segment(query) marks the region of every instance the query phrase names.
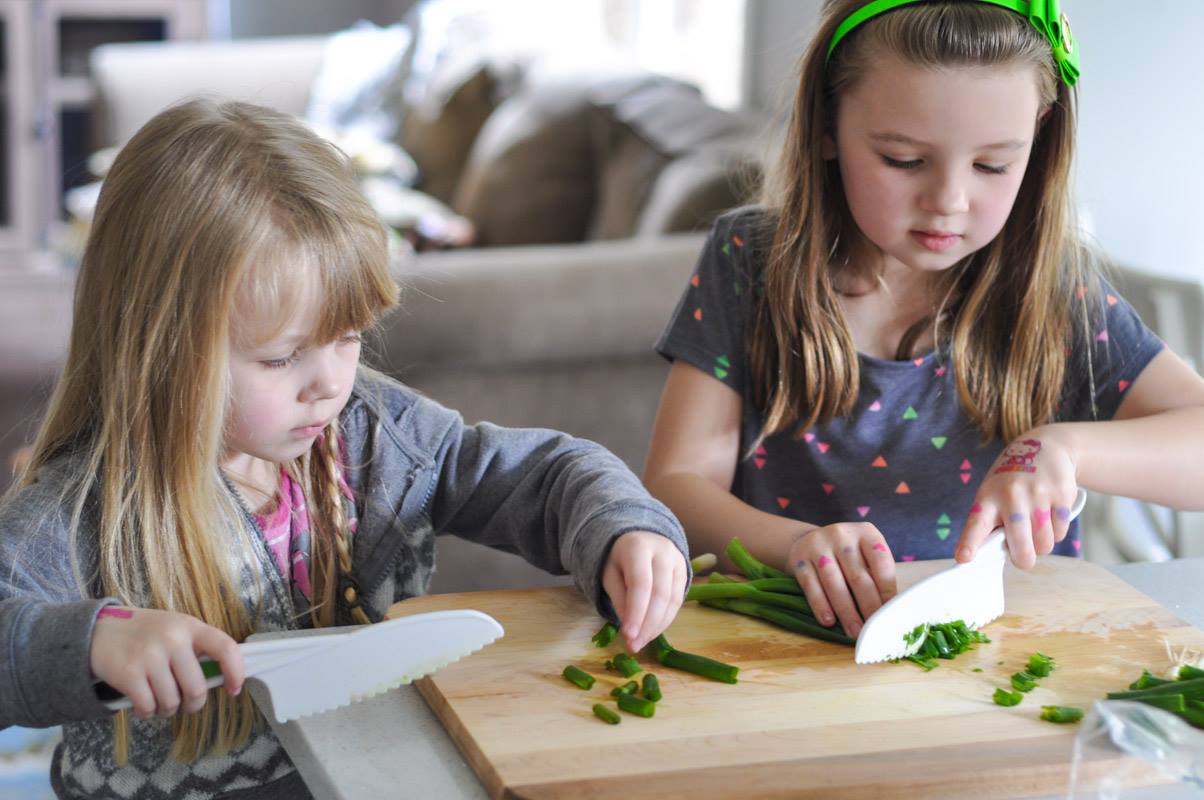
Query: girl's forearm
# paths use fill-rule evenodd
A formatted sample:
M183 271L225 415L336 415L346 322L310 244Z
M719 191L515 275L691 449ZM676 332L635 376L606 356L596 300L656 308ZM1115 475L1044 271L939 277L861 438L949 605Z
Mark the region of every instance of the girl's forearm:
M755 509L709 479L695 473L673 473L648 478L646 482L648 490L671 509L686 529L692 555L708 552L718 555L720 571L734 571L735 567L724 555L726 546L733 536L738 536L749 551L759 560L792 573L786 564L789 548L797 537L817 526Z
M1064 441L1076 466L1078 484L1090 490L1131 497L1184 510L1204 510L1204 408L1194 406L1169 410L1141 418L1100 422L1062 423L1049 426L1050 433Z

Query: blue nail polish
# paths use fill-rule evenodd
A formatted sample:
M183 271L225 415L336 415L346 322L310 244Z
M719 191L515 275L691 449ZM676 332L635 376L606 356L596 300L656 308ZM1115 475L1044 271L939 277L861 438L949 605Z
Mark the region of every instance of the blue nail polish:
M1016 523L1025 521L1026 517L1024 514L1018 512L1014 512L1009 515L1009 521Z
M1059 507L1056 509L1056 513L1059 519L1065 521L1069 519L1071 515L1069 508L1065 507Z

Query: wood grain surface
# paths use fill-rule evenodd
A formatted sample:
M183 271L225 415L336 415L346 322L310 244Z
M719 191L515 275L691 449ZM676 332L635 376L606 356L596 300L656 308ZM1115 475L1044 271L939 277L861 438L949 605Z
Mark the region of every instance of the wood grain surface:
M493 797L890 798L897 797L986 798L1065 793L1077 727L1038 720L1041 704L1089 706L1109 691L1125 688L1143 669L1167 666L1166 643L1204 650L1204 634L1100 566L1051 555L1026 572L1006 567L1007 614L983 629L993 640L927 673L911 663L854 665L852 648L812 640L753 619L686 603L666 635L673 646L740 666L739 684L727 685L661 667L649 653L638 657L646 669L657 674L665 695L652 719L623 714L621 725L606 725L590 713L593 702L612 702L608 691L625 680L602 666L620 647L596 648L589 639L602 622L590 605L570 587L421 596L393 605L389 617L449 608L474 608L494 616L507 631L502 639L416 684ZM1054 657L1058 668L1018 705L1007 709L992 703L992 694L1038 650ZM1124 772L1129 783L1157 783L1157 776L1118 752L1096 752L1079 767L1081 783ZM898 564L900 589L953 562L934 561ZM570 662L599 678L591 691L579 690L560 676Z

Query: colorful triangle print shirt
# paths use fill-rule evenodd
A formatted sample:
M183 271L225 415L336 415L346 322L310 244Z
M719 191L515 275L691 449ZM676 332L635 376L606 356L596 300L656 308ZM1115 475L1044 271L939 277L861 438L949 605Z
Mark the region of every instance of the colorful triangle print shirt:
M896 560L951 558L977 490L1005 443L997 440L982 445L977 429L961 408L947 352L939 350L913 360L890 361L859 354L860 394L852 412L825 425L772 436L737 466L731 491L740 499L761 510L821 525L862 521L874 524L885 536ZM742 453L757 436L761 420L753 399L746 352L755 306L763 294L763 266L771 231L764 212L743 208L721 217L715 224L670 323L657 344L657 351L670 360L682 359L738 392L742 401ZM1129 385L1165 346L1143 324L1132 308L1101 280L1098 302L1093 302L1090 372L1084 345L1072 350L1058 421L1106 420L1113 417ZM1077 521L1054 553L1077 556L1080 545Z

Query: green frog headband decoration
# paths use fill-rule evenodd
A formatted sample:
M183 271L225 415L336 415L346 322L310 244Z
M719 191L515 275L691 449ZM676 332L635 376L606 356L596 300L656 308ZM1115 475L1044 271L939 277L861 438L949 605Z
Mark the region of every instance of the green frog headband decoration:
M1024 16L1050 44L1055 61L1059 68L1062 79L1068 86L1074 86L1080 74L1079 61L1079 48L1072 35L1068 19L1060 12L1058 0L973 0L1006 8ZM845 19L837 28L828 47L827 58L831 58L832 53L843 38L859 25L874 17L899 7L926 0L875 0L864 5Z

